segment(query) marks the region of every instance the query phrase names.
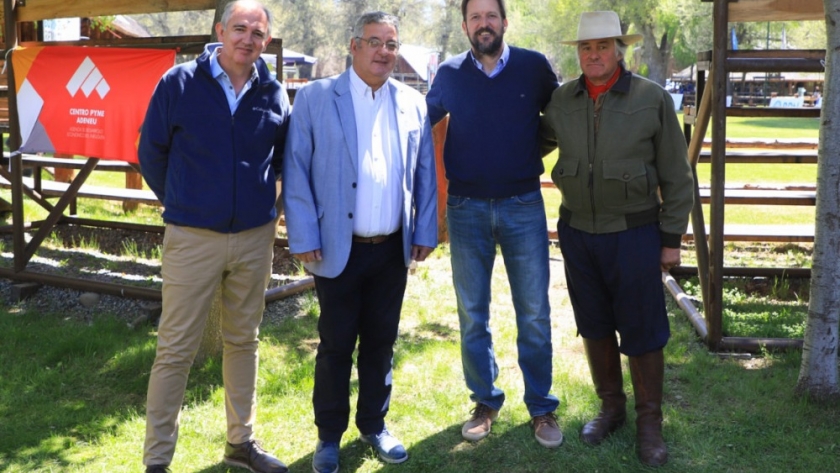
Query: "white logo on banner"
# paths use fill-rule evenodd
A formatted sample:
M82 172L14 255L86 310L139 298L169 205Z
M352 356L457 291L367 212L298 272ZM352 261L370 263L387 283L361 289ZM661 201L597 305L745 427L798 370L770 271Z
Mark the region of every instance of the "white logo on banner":
M111 88L97 67L89 57L85 57L81 64L71 78L66 87L71 96L75 96L80 89L88 98L95 89L100 98L104 98L108 93Z

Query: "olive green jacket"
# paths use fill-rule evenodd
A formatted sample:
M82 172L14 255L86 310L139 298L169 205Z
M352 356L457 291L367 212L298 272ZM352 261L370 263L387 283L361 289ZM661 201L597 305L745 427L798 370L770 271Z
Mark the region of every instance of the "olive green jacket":
M681 236L685 231L693 204L693 176L687 158L686 142L678 121L671 96L660 85L622 69L619 79L608 92L601 94L596 104L588 95L583 77L566 83L554 91L543 118L544 138L559 148L559 158L552 172L552 180L562 193L561 219L572 227L590 233L611 233L658 221L664 247L679 247Z

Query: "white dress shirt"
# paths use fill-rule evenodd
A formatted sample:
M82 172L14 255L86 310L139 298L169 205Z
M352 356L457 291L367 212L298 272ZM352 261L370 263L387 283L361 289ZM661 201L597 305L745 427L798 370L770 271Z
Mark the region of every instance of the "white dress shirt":
M350 68L351 94L355 113L358 147L358 175L354 216L354 235L366 237L395 233L401 227L403 195L403 166L400 154L395 106L387 82L375 92Z

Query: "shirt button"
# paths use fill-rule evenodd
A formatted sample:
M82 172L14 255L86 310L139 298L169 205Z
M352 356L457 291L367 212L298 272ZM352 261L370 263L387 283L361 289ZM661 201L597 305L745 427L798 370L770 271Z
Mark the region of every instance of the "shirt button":
M352 212L348 214L348 218L352 219L353 218L353 214Z
M629 173L626 173L622 176L624 180L629 180L630 176Z

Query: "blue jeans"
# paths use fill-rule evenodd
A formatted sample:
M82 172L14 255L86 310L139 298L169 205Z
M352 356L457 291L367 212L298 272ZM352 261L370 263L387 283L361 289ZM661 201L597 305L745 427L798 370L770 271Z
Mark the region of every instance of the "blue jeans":
M471 400L499 410L505 401L504 392L493 384L498 377L490 327L491 276L496 255L496 245L500 247L506 269L516 316L518 359L525 383L524 401L532 417L556 411L559 400L549 393L552 383L552 349L549 299L549 260L546 216L541 191L535 191L514 197L495 199L483 199L447 196L447 219L450 241L453 280L457 299L461 338L462 363L466 383L471 392Z

